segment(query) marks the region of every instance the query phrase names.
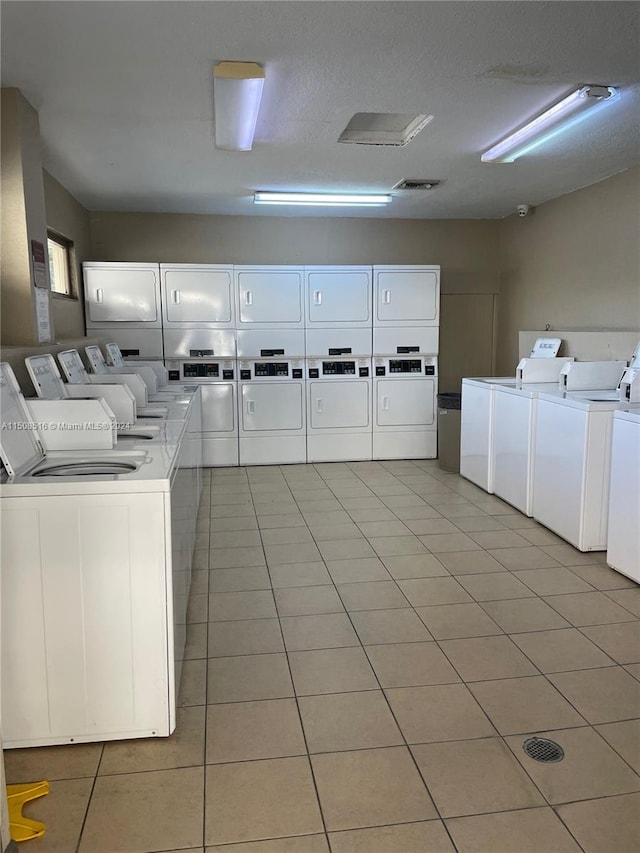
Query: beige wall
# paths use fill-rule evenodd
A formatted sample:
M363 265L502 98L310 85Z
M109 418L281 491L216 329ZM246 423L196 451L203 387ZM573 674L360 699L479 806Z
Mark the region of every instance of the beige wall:
M497 374L512 373L518 358L518 331L530 329L585 329L640 330L640 166L599 183L546 203L524 219L512 216L500 223L500 292L497 337Z
M54 178L45 171L43 173L47 227L73 242L73 267L72 271L74 290L78 297L72 298L56 294L51 294L51 306L57 341L84 335L83 289L82 284L81 265L82 261L91 259L91 240L89 212Z
M0 271L0 295L2 303L2 340L8 344L35 344L38 340L35 313L35 301L30 252L31 239L45 245L45 261L48 265L46 254L46 226L38 116L36 111L16 88L3 88L1 95L1 180L2 186L1 217L2 263Z
M210 263L285 264L439 264L442 269L440 387L442 391L459 389L461 376L492 372L494 299L499 287L498 248L498 223L494 221L336 219L305 217L234 217L170 214L96 213L91 215L92 247L95 260Z

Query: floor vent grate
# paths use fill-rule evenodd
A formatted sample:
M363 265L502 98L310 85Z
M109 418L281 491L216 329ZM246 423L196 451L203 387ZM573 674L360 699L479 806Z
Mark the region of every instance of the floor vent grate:
M564 752L560 745L550 739L535 737L527 739L523 744L524 751L534 760L547 763L552 763L561 761L564 757Z

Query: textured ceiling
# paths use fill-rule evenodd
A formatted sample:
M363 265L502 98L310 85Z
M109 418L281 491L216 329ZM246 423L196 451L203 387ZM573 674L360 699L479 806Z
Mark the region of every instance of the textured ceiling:
M286 208L253 208L254 189L313 191L388 191L403 178L439 178L443 184L432 191L397 193L390 208L361 211L361 216L391 218L501 218L514 212L518 203L535 205L622 171L640 159L640 4L635 2L508 2L392 2L321 1L143 2L18 2L11 0L0 5L2 33L2 85L18 87L39 112L44 166L90 210L286 215ZM623 98L593 118L514 164L481 164L480 153L515 127L585 82L620 86ZM212 64L224 59L253 60L265 65L266 83L253 151L241 153L214 149ZM337 144L340 133L355 112L426 113L435 119L404 149ZM354 209L326 210L323 215L354 216Z

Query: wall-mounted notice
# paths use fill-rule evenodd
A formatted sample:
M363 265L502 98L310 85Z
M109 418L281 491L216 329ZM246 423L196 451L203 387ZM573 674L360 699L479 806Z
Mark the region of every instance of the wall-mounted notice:
M31 239L31 252L33 275L33 282L36 287L49 289L49 285L47 273L45 253L45 248L43 243Z
M35 302L36 312L37 334L39 343L51 343L51 332L49 302L49 292L40 288L35 288Z

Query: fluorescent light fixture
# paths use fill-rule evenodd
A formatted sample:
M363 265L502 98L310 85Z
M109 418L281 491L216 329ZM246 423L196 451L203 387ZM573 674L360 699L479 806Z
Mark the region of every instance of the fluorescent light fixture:
M253 62L223 61L214 66L214 96L215 148L237 151L251 151L264 83L265 73L261 66Z
M481 158L482 162L512 162L568 129L603 107L618 100L621 94L611 86L587 85L573 92L562 100L482 154Z
M328 194L306 193L274 192L256 191L254 195L254 204L265 204L323 206L355 206L366 207L383 206L391 202L392 196L388 194Z

